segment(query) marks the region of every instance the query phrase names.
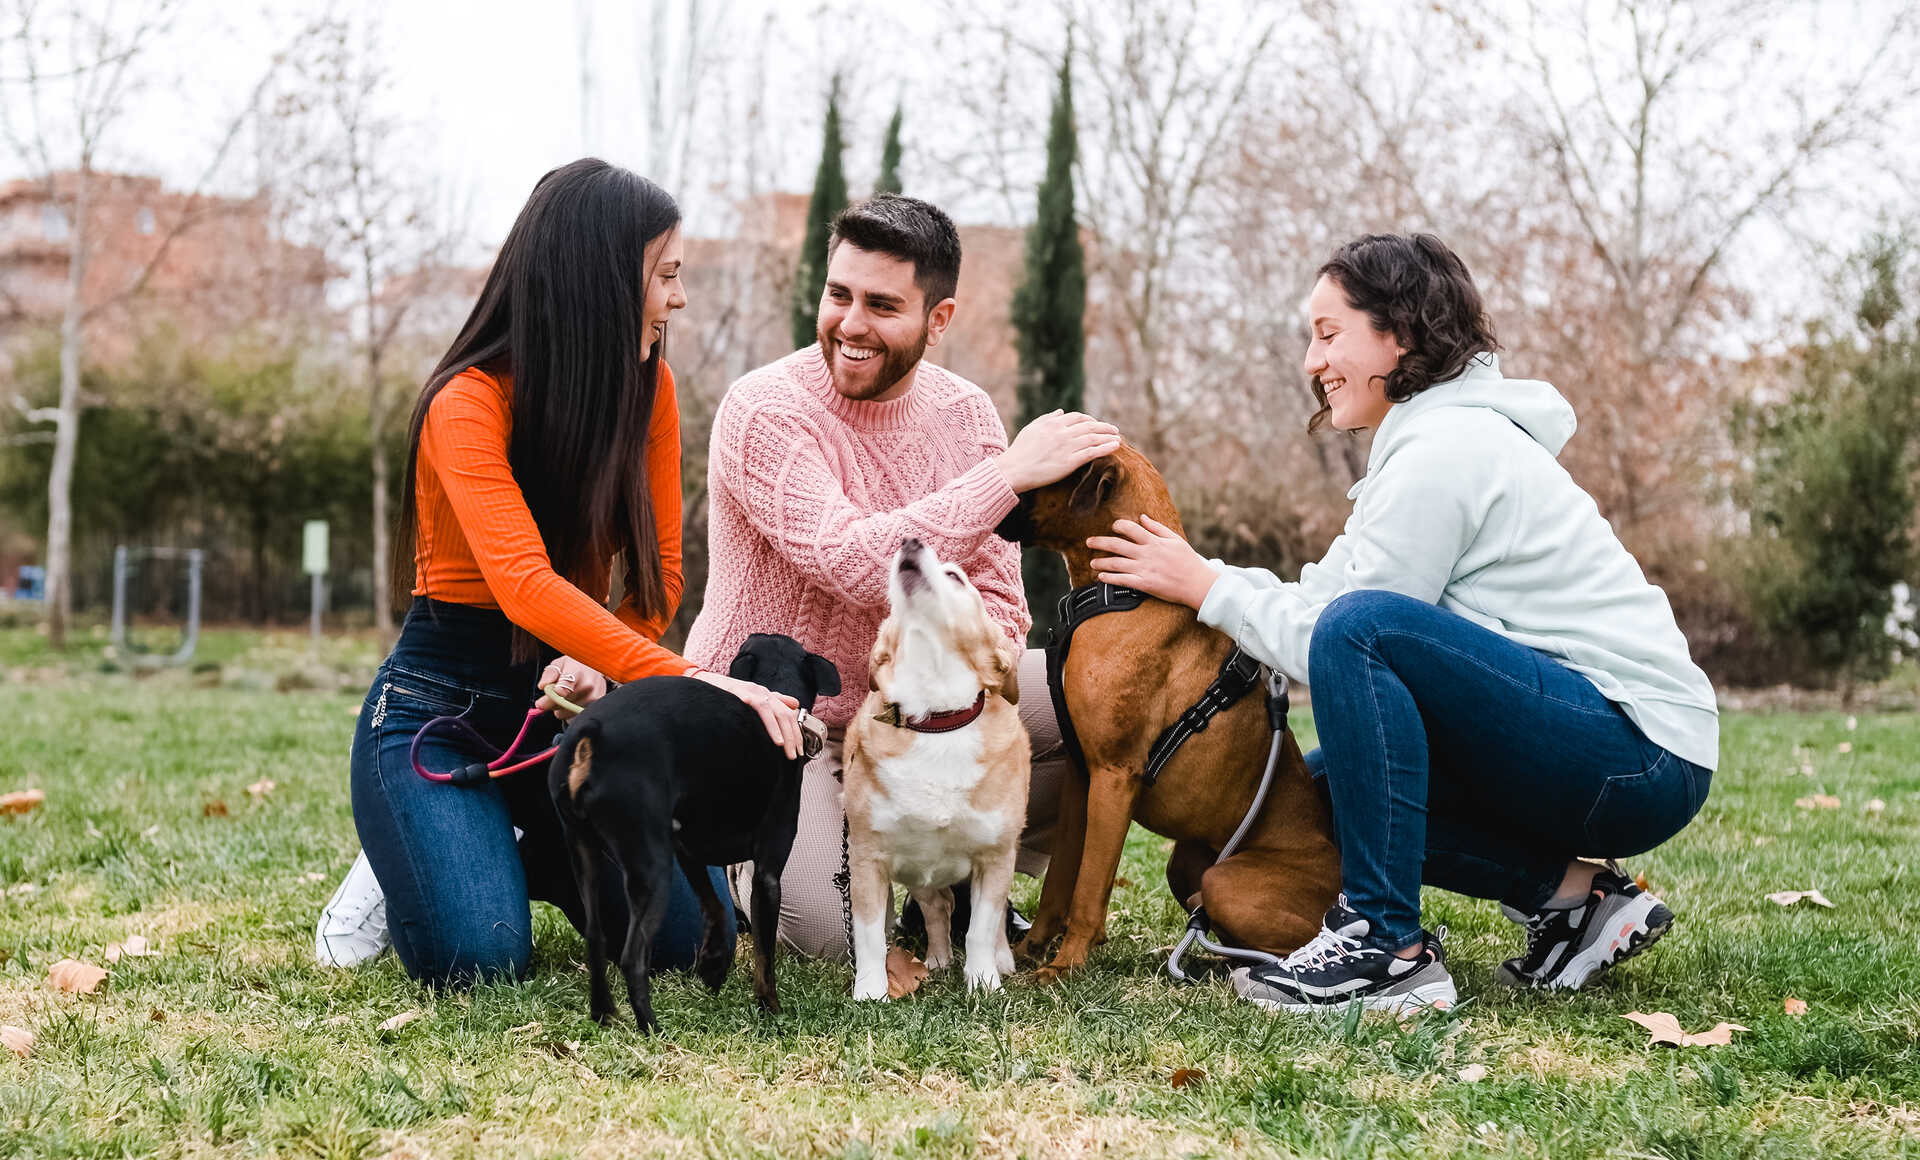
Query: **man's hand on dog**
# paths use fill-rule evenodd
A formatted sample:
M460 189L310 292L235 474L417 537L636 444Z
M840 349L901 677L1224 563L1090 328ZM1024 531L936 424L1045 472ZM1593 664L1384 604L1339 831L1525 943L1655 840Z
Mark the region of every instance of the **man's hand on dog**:
M1199 609L1217 577L1210 565L1177 533L1144 514L1138 522L1122 519L1113 524L1114 536L1090 537L1086 546L1107 555L1090 560L1098 581L1127 587L1167 601Z
M608 692L608 683L603 674L563 655L545 667L539 679L538 686L543 692L535 707L542 710L552 711L558 719L565 720L574 716L574 712L557 704L544 691L551 686L560 696L583 708Z
M688 675L735 695L758 713L774 742L780 745L789 759L800 757L804 751L804 740L798 721L799 702L792 696L772 691L758 684L711 672L700 670Z
M1033 420L1016 435L1011 444L995 461L1012 490L1017 493L1031 490L1063 479L1081 466L1119 449L1121 440L1117 427L1082 413L1056 410Z

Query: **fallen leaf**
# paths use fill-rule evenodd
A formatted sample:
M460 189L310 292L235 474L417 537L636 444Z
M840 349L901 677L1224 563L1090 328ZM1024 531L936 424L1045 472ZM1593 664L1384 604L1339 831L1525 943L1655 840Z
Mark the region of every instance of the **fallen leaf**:
M1883 812L1886 808L1886 802L1879 798L1869 799L1864 808L1868 813L1878 813Z
M509 1029L508 1034L520 1034L525 1033L530 1034L539 1032L543 1025L538 1021L534 1021Z
M928 976L928 971L923 962L903 947L890 946L887 953L886 966L889 999L898 999L917 991Z
M147 939L137 934L128 937L124 943L111 944L106 948L105 955L110 963L118 962L121 957L155 957L160 953L151 948Z
M1835 904L1829 900L1816 888L1804 891L1783 891L1767 894L1766 899L1783 907L1789 907L1803 900L1809 901L1826 908L1834 908Z
M303 880L309 882L323 882L327 880L327 876L321 872L307 872L302 875Z
M1806 1001L1792 996L1786 996L1783 1000L1783 1009L1786 1014L1795 1016L1804 1015L1809 1007Z
M1643 892L1651 892L1652 888L1649 880L1644 870L1637 873L1634 878L1634 883L1637 888Z
M1803 810L1824 809L1838 809L1841 805L1840 799L1834 795L1817 794L1811 796L1796 799L1795 805Z
M0 1026L0 1044L21 1058L26 1058L30 1055L36 1037L30 1030L11 1025Z
M1114 888L1125 888L1133 886L1132 880L1124 876L1116 876L1114 880Z
M158 1023L162 1023L166 1022L167 1018L165 1011L159 1008L150 1009L149 1022Z
M43 804L46 796L43 790L34 788L17 791L0 794L0 814L11 814L16 815L29 813Z
M1476 1083L1485 1078L1489 1070L1483 1065L1476 1063L1463 1067L1457 1074L1457 1078L1464 1083Z
M1722 1046L1730 1044L1732 1032L1749 1030L1743 1026L1726 1022L1719 1023L1709 1031L1698 1033L1685 1032L1674 1015L1664 1012L1648 1014L1635 1011L1621 1016L1647 1029L1651 1036L1649 1045L1657 1044L1677 1047L1706 1046Z
M574 1056L579 1052L581 1045L580 1041L566 1041L550 1040L538 1045L558 1059L564 1059Z
M391 1032L396 1031L420 1017L420 1011L406 1011L389 1018L378 1025L378 1030L382 1032Z
M203 807L203 817L224 817L229 816L229 809L223 799L214 799L206 803Z
M48 984L64 992L76 994L92 994L108 976L107 971L92 964L72 959L63 959L49 968L47 979Z
M1852 750L1852 745L1850 741L1842 741L1836 747L1836 752L1843 754L1849 754Z
M1203 1081L1207 1078L1204 1070L1188 1068L1176 1069L1171 1075L1169 1081L1171 1087L1177 1089L1183 1088Z
M257 801L263 799L276 789L276 783L270 779L264 777L259 780L247 786L246 791Z
M1846 729L1850 731L1856 730L1858 722L1856 716L1849 716L1846 720L1845 725Z

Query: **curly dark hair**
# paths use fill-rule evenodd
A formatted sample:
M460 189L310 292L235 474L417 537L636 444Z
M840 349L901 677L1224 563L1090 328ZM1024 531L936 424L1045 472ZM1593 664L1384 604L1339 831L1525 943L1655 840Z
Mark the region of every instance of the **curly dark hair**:
M1365 312L1376 330L1391 334L1406 352L1386 378L1385 395L1390 402L1404 402L1429 387L1459 375L1476 355L1501 349L1470 273L1462 260L1434 234L1421 233L1410 235L1368 234L1343 244L1317 272L1338 284L1351 308ZM1309 384L1320 409L1308 420L1308 431L1317 431L1332 414L1317 375Z

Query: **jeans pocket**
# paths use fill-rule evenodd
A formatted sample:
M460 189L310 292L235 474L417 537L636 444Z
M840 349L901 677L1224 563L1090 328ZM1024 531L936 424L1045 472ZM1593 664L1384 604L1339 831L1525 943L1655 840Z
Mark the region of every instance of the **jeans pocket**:
M378 727L399 702L416 711L425 710L428 716L457 716L466 714L475 704L477 694L441 679L390 665L376 683L378 697L373 724Z
M1581 853L1591 856L1622 857L1638 854L1662 844L1681 830L1699 809L1705 794L1705 772L1664 750L1645 771L1611 776L1605 781L1585 822L1586 845Z

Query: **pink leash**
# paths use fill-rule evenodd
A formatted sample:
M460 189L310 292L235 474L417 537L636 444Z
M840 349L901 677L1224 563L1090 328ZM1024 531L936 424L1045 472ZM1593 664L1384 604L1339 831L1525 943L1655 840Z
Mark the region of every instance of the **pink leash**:
M429 721L416 734L410 746L409 758L415 773L427 780L464 786L481 784L492 778L501 777L549 760L557 750L557 744L517 762L512 759L524 741L533 722L550 710L530 708L516 737L504 750L497 749L459 715L437 717ZM453 772L437 772L426 769L420 761L420 748L424 739L435 729L450 729L477 747L497 754L492 761L471 763ZM542 690L557 706L578 714L584 710L556 693L553 685Z

